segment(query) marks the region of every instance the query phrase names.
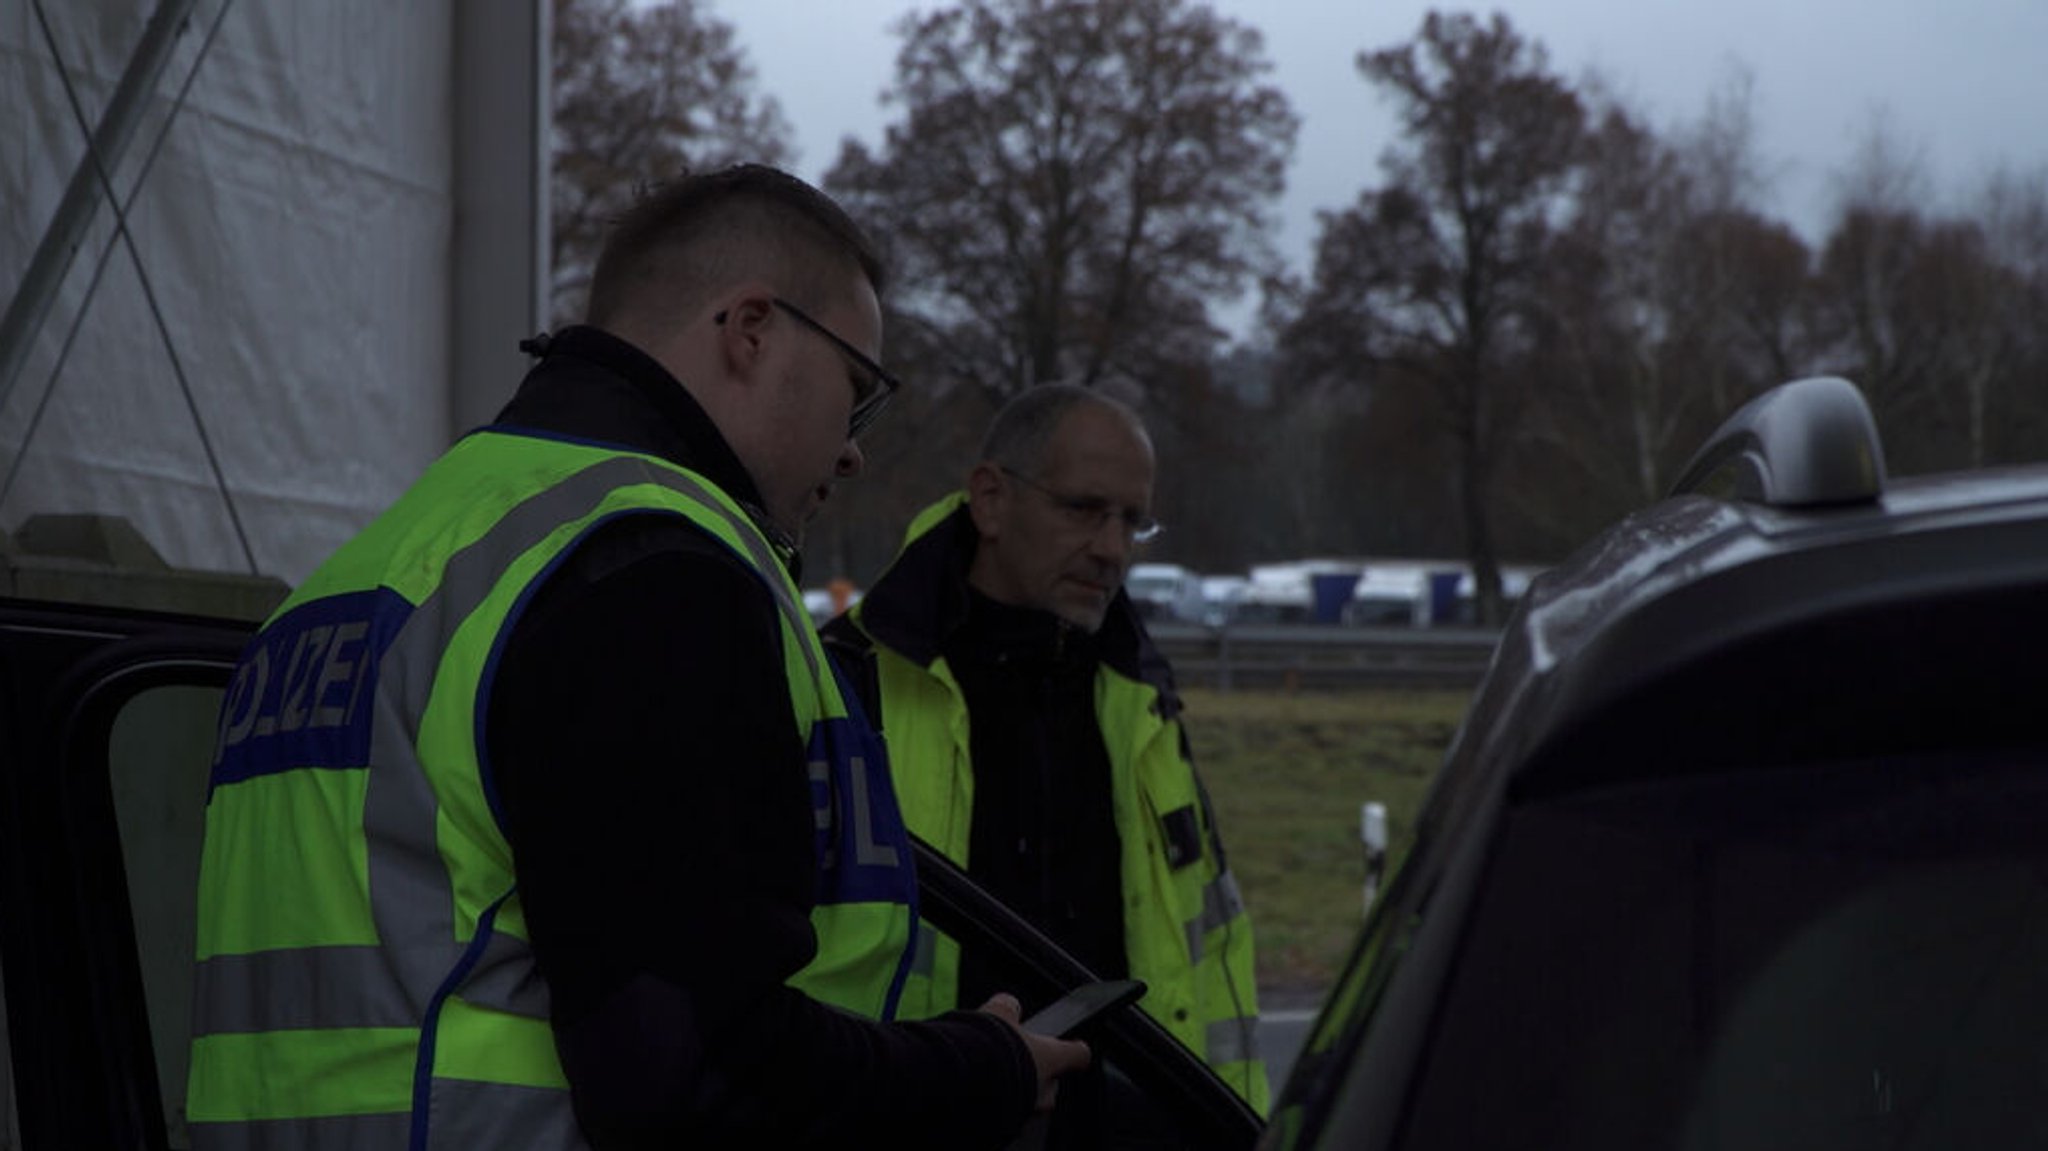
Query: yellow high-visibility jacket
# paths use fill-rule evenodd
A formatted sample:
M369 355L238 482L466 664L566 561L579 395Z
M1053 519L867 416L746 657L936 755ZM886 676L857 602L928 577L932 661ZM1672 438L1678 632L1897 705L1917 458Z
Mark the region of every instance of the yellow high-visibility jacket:
M521 605L568 549L614 515L656 513L684 516L753 568L777 602L795 721L808 746L823 882L813 922L822 943L819 958L791 981L813 995L874 1017L889 1016L912 962L914 879L907 837L888 799L887 766L869 755L798 592L767 539L725 492L692 471L650 455L489 429L463 438L387 511L302 583L243 654L223 706L202 854L192 1060L187 1105L195 1146L581 1147L505 839L482 775L478 748L493 656Z

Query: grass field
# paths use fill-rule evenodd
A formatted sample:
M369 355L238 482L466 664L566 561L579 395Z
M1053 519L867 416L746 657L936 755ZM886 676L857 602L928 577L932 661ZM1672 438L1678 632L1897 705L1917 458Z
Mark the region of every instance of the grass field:
M1229 857L1257 929L1260 986L1284 993L1320 992L1334 978L1360 924L1364 865L1359 833L1361 803L1371 800L1386 804L1390 828L1390 869L1411 842L1417 808L1466 708L1470 693L1459 691L1370 691L1293 694L1187 690L1185 721L1196 762L1211 793Z

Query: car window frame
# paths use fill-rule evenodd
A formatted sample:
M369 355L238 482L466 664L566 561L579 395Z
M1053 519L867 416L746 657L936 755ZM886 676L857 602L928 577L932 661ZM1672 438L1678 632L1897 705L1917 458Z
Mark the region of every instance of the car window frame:
M1098 1054L1114 1061L1153 1101L1180 1114L1194 1113L1201 1118L1189 1123L1205 1140L1201 1147L1250 1147L1265 1127L1255 1111L1195 1053L1134 1003L1109 1013L1093 1024L1087 1037ZM1103 978L978 885L934 847L913 835L912 843L918 875L921 915L966 947L1000 949L1004 970L1023 972L1030 982L1010 989L1028 1002L1048 1002L1074 987Z
M6 1019L22 1148L99 1146L168 1147L116 826L107 757L114 720L123 705L151 687L172 683L221 685L254 625L243 621L0 599L0 818L0 907L0 974L8 980Z

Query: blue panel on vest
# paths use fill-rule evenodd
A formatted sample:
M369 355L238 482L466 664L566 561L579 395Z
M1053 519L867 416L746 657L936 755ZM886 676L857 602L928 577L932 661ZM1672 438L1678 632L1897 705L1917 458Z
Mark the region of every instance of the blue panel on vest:
M821 874L818 903L888 902L914 905L915 871L907 830L898 808L883 747L863 722L830 718L813 726L809 748L813 808L823 816L815 833Z
M388 587L311 600L268 625L244 650L222 705L211 784L215 786L300 768L357 769L367 767L381 657L409 618L414 606Z

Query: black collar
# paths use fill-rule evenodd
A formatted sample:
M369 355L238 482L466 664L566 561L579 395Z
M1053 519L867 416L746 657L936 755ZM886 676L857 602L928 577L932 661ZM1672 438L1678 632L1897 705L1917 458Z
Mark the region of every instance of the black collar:
M492 426L498 430L535 432L654 455L701 474L746 509L795 572L795 544L766 516L756 484L719 429L687 389L653 357L624 339L596 327L579 325L522 342L522 348L540 356Z

